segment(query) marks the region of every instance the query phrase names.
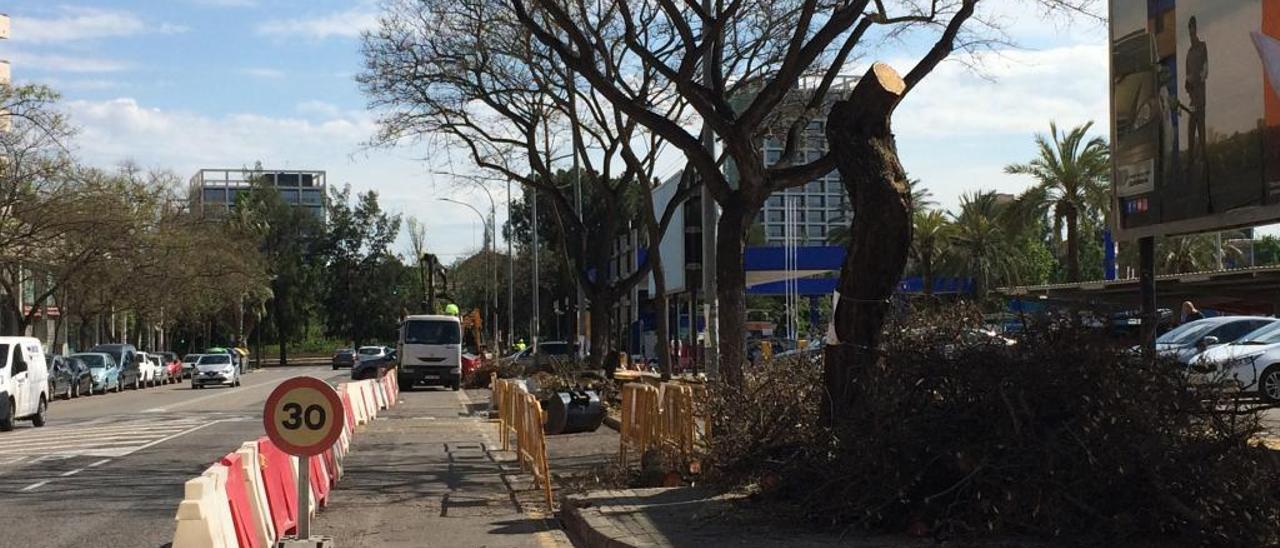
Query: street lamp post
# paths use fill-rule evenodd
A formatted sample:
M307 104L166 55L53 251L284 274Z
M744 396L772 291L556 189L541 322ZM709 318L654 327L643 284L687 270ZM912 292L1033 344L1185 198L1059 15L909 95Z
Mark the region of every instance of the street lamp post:
M501 347L499 343L497 318L498 298L497 268L494 262L497 258L492 256L489 260L492 280L492 304L490 320L493 332L495 351ZM493 195L485 185L476 180L472 180L488 197L490 204L489 222L492 246L491 250L496 256L496 201ZM508 286L508 302L511 298L512 287L509 279ZM508 201L510 192L510 181L508 181ZM511 334L508 329L507 337L509 343ZM507 315L511 316L511 310L509 305ZM510 249L510 243L508 239L508 246Z
M464 206L476 213L480 219L482 228L485 233L483 251L492 253L490 246L491 244L491 238L489 230L489 223L478 209L471 205L464 202L445 197L439 198L439 200ZM496 306L496 297L497 293L496 284L496 271L491 254L487 261L491 274L492 283L489 289L492 299L486 296L485 300L490 307L490 311L493 312L493 307ZM496 329L494 329L494 352L498 350L496 335ZM496 322L496 312L490 318L492 322Z

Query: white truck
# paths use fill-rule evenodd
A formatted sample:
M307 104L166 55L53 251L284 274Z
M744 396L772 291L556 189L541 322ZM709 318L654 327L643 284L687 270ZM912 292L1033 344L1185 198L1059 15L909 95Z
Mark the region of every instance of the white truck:
M462 331L460 319L450 315L409 315L401 323L397 346L397 356L399 363L397 370L397 380L403 388L410 389L417 385L434 385L448 387L458 391L461 383L461 353Z
M10 337L0 337L0 431L8 431L13 429L17 420L30 420L35 427L45 426L49 399L48 386L48 369L40 341L32 337Z

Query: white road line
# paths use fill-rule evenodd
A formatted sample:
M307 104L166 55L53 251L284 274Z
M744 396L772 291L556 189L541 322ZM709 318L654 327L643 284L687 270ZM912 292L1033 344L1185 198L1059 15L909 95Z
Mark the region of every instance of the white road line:
M93 468L107 463L111 461L111 459L103 459L99 460L92 463L87 466L89 468Z
M138 451L144 450L159 444L213 425L225 422L232 422L232 419L222 419L211 421L172 435L154 441L146 444L119 456L123 457Z
M76 474L85 470L85 468L80 468L72 470L60 474L60 477L68 477Z
M27 492L36 489L45 485L49 483L48 481L42 481L29 485L25 487L20 490L22 492Z
M237 388L227 388L223 394L223 389L219 387L216 393L186 400L160 408L151 409L146 412L167 412L177 408L187 406L199 402L215 398L231 395L244 393L247 390L252 390L265 387L274 387L275 385L271 380L263 383L251 385L243 385ZM278 379L282 382L286 379Z

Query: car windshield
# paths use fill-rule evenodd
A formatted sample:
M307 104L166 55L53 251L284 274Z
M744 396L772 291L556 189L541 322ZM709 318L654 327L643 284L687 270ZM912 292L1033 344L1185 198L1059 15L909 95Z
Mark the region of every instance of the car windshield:
M1274 322L1251 332L1241 337L1235 344L1248 345L1259 345L1280 343L1280 322Z
M380 354L383 350L379 347L362 347L359 351L360 354L365 355L373 355Z
M459 344L461 337L460 326L457 322L426 320L416 320L406 322L403 327L404 333L404 344L421 344L442 345Z
M351 349L347 348L343 348L335 351L335 354L349 354L355 352Z
M201 354L189 354L183 358L183 362L190 363L194 363L198 361L202 356Z
M106 366L106 361L102 355L92 354L78 354L73 356L74 357L79 359L91 368L101 368Z
M1206 320L1199 320L1184 324L1158 337L1156 342L1159 344L1182 345L1195 344L1205 333L1222 324L1217 322Z
M200 358L198 365L224 365L230 363L230 355L205 355Z

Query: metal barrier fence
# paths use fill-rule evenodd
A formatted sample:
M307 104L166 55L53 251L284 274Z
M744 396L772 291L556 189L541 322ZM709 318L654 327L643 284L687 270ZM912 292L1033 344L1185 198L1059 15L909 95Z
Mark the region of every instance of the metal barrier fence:
M697 472L695 450L700 441L705 443L709 436L708 420L699 421L700 410L696 403L703 398L703 388L668 382L657 388L646 384L630 383L623 386L619 460L622 466L628 466L632 452L642 456L648 449L657 449Z
M514 433L516 441L515 451L522 470L534 476L535 486L542 488L548 509L553 511L553 500L544 428L545 414L537 398L512 381L505 379L498 379L495 374L491 377L492 399L498 407L500 433L504 450L510 450L510 435Z

